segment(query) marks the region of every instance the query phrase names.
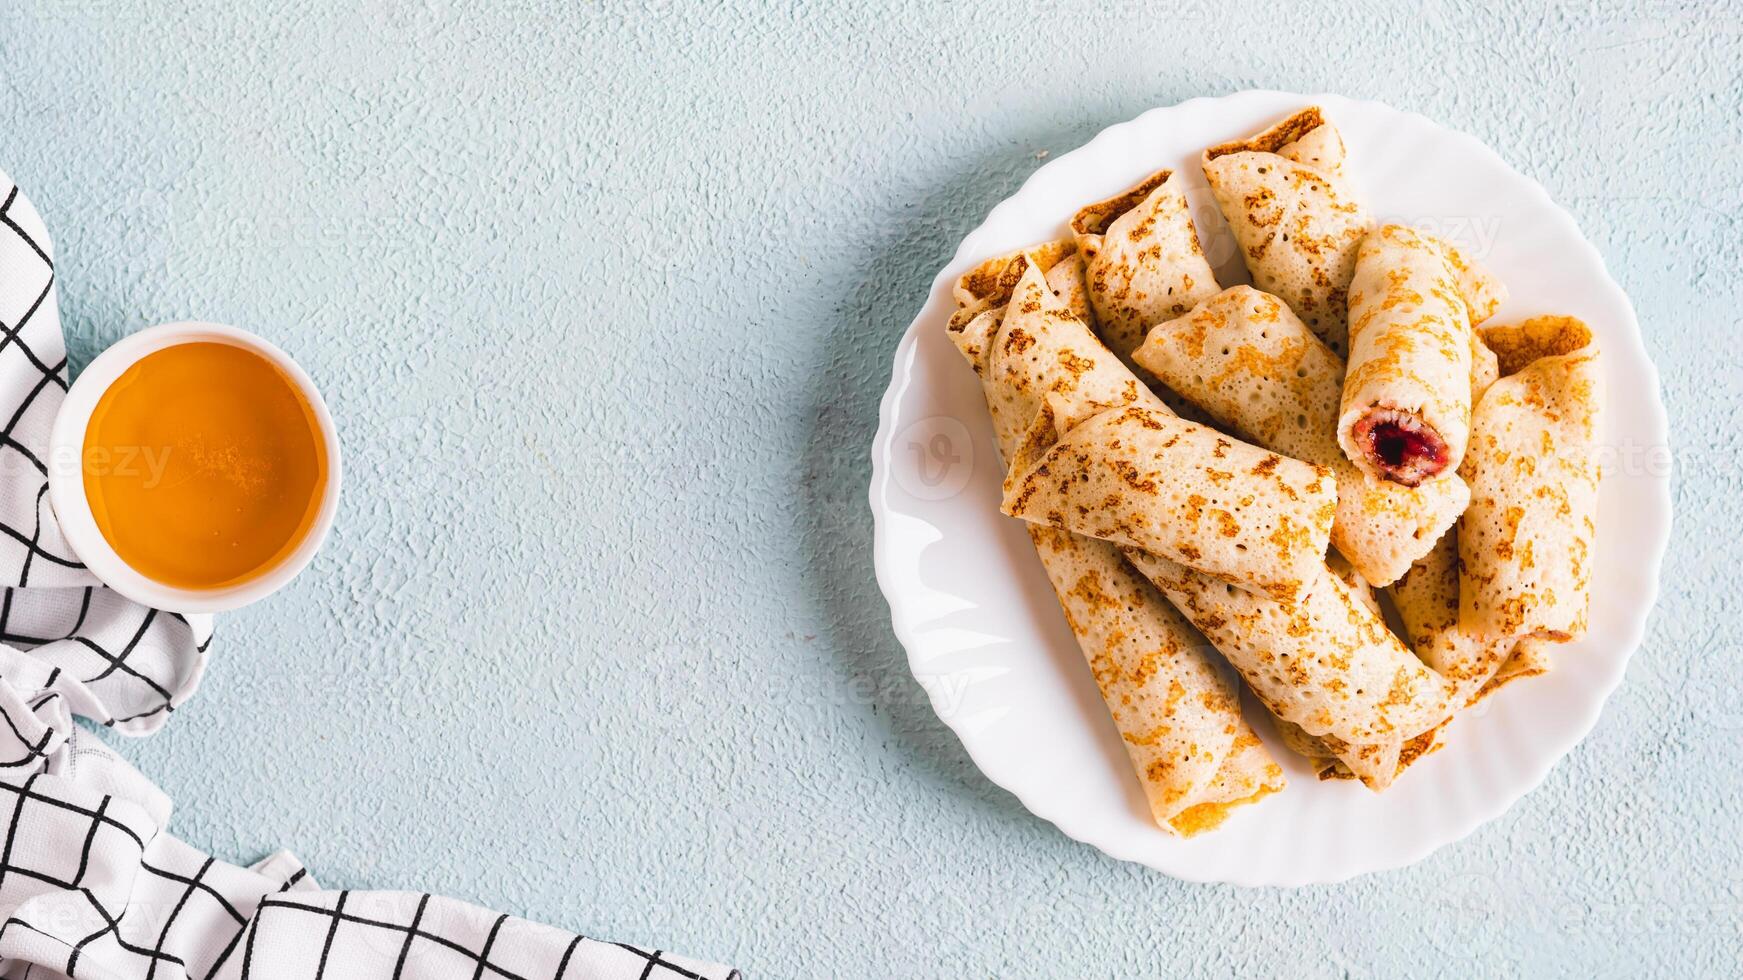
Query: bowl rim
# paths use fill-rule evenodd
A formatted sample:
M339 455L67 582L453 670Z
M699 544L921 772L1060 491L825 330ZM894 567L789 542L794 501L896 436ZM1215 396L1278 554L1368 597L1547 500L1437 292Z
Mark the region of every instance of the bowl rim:
M1594 266L1623 317L1625 343L1606 348L1640 363L1651 385L1640 397L1648 411L1641 421L1667 450L1672 446L1659 371L1648 353L1633 304L1570 213L1554 201L1539 181L1518 171L1482 140L1424 116L1374 100L1355 99L1333 93L1308 94L1259 89L1191 99L1172 105L1155 107L1133 118L1106 127L1085 143L1048 161L990 210L985 219L966 235L940 271L914 319L893 351L891 379L879 405L879 424L871 446L872 470L868 499L873 519L873 560L877 583L890 607L893 630L907 654L911 672L921 678L919 616L896 567L894 520L906 515L887 496L898 467L892 450L903 399L912 385L921 331L932 323L934 305L948 302L953 278L972 261L998 252L985 243L1005 212L1022 207L1026 193L1046 174L1101 142L1115 143L1124 133L1154 123L1153 118L1206 103L1231 106L1251 102L1348 107L1388 112L1433 126L1472 152L1505 169L1544 207L1549 218L1570 233L1581 258ZM939 694L923 683L934 709L988 779L1017 796L1026 809L1076 839L1121 860L1132 861L1187 881L1228 883L1246 887L1318 885L1413 864L1493 820L1540 785L1562 758L1589 735L1609 698L1620 685L1630 660L1644 639L1646 626L1662 588L1661 575L1674 517L1668 469L1651 481L1650 507L1634 517L1652 548L1639 558L1647 587L1625 633L1611 639L1623 651L1603 679L1602 688L1573 722L1577 736L1539 761L1516 794L1498 796L1461 830L1446 836L1422 835L1390 858L1320 874L1207 873L1195 867L1161 867L1139 854L1137 848L1106 840L1091 840L1060 821L1059 808L999 776L970 730L939 702Z
M154 608L188 614L228 611L256 602L286 585L309 564L325 540L335 520L342 481L342 452L332 415L310 376L282 349L254 333L226 324L188 320L154 325L125 336L93 359L72 383L56 415L49 442L49 483L51 504L68 545L99 582L130 599ZM206 590L172 587L143 575L125 562L107 541L95 521L85 489L81 461L90 418L100 398L123 373L146 356L170 347L201 341L215 341L246 349L264 357L289 377L308 402L327 448L328 464L323 499L312 524L298 547L269 571L234 585Z

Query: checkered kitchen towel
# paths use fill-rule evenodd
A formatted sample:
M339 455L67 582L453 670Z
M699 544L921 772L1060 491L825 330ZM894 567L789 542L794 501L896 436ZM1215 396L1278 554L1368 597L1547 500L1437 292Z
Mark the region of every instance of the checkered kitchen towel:
M67 363L55 295L53 249L40 217L10 179L0 174L0 499L0 829L0 977L32 980L65 977L111 980L358 980L362 978L548 980L724 980L737 972L658 951L588 939L449 899L419 893L321 891L292 855L282 852L250 868L221 863L164 832L172 805L162 792L73 720L76 715L129 734L151 734L196 689L211 636L210 618L147 610L98 585L65 545L48 502L46 450L55 413L67 388Z

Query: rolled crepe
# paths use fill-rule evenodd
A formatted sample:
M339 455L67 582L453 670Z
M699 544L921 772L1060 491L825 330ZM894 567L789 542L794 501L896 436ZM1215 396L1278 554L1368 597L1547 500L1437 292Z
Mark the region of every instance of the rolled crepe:
M1474 633L1565 641L1583 634L1587 625L1600 465L1594 452L1603 398L1603 381L1589 329L1573 318L1553 318L1484 332L1504 367L1518 367L1489 387L1473 414L1473 440L1462 472L1471 487L1471 503L1459 523L1461 627ZM1570 351L1531 358L1543 349Z
M1373 222L1342 176L1345 153L1341 137L1313 106L1252 137L1211 147L1204 152L1202 166L1216 201L1233 234L1256 287L1283 299L1322 340L1341 356L1346 352L1346 295L1354 273L1357 248Z
M1234 806L1253 801L1283 786L1282 772L1240 714L1238 687L1218 670L1208 644L1154 587L1123 560L1114 545L1049 527L1028 525L1035 547L1121 737L1157 824L1185 836L1217 827Z
M1394 776L1399 774L1433 745L1438 728L1401 743L1384 743L1369 748L1367 752L1352 753L1350 747L1333 739L1311 736L1298 726L1276 718L1275 724L1287 747L1306 758L1322 780L1359 778L1371 784L1385 780L1388 771ZM1378 618L1384 615L1376 593L1348 561L1333 550L1327 554L1327 568L1349 588L1353 598ZM1338 758L1340 754L1351 755L1360 772Z
M1203 254L1188 208L1182 176L1163 169L1118 196L1082 208L1070 221L1077 245L1086 265L1089 299L1095 313L1098 333L1115 354L1128 362L1150 324L1179 315L1218 290L1213 270Z
M1290 602L1323 571L1335 503L1335 485L1328 470L1255 447L1169 413L1132 405L1105 411L1072 424L1050 449L1020 474L1014 469L1004 499L1004 512L1012 516L1133 547L1177 561L1222 581Z
M1345 583L1326 567L1300 600L1290 605L1231 586L1159 556L1128 548L1125 554L1230 661L1273 714L1319 739L1371 788L1382 789L1393 780L1406 742L1441 725L1450 713L1451 686L1416 659Z
M1216 827L1234 808L1282 788L1284 775L1239 713L1237 686L1219 671L1205 641L1145 579L1135 573L1112 544L1033 524L1026 526L1118 730L1157 824L1184 837ZM1069 310L1065 300L1048 282L1059 261L1043 269L1043 253L1013 260L1021 270L1002 288L997 275L957 292L963 307L949 325L950 336L980 375L1002 456L1015 459L1030 420L1042 409L1047 392L1096 398L1130 398L1134 404L1160 405Z
M1385 617L1377 591L1367 583L1353 565L1335 551L1328 553L1327 564L1333 574L1347 585L1356 599L1383 621ZM1419 759L1434 751L1438 746L1440 732L1444 729L1443 723L1401 743L1392 773L1397 776ZM1335 764L1330 771L1320 770L1320 778L1362 778L1372 782L1373 775L1351 771L1347 763L1334 760ZM1457 686L1454 682L1450 696L1453 706L1457 705ZM1375 761L1376 766L1383 762L1382 758Z
M1456 472L1468 442L1476 341L1466 288L1496 297L1500 288L1478 268L1460 261L1457 268L1448 257L1450 249L1437 240L1402 225L1386 225L1372 231L1361 243L1349 298L1351 352L1342 393L1338 430L1339 443L1352 461L1369 475L1414 487L1445 472Z
M1135 356L1140 363L1223 425L1266 449L1332 469L1339 493L1330 542L1368 582L1380 587L1394 582L1452 526L1468 501L1468 489L1458 476L1450 473L1413 489L1366 476L1349 461L1337 442L1336 431L1345 365L1278 299L1247 286L1236 286L1204 302L1187 315L1155 326Z
M1356 747L1330 736L1312 736L1298 725L1273 716L1275 725L1286 747L1307 759L1322 780L1358 778L1375 787L1382 788L1436 745L1439 726L1402 742L1392 741ZM1376 618L1383 618L1382 607L1374 590L1345 558L1334 550L1326 555L1326 568L1348 588L1352 598ZM1456 594L1453 611L1456 617Z
M1460 706L1473 699L1497 674L1516 642L1512 636L1489 637L1469 632L1460 627L1460 596L1457 535L1456 527L1445 534L1425 556L1414 563L1409 571L1389 591L1404 627L1404 637L1419 659L1454 685L1453 703Z

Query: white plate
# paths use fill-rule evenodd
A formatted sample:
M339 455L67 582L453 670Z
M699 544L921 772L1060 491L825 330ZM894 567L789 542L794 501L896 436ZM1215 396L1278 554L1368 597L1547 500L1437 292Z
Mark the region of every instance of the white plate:
M1042 167L964 240L898 347L872 453L876 572L915 675L984 773L1067 834L1111 854L1189 880L1289 886L1332 881L1412 863L1506 811L1591 729L1640 640L1654 599L1671 520L1667 420L1632 307L1569 215L1476 139L1383 105L1326 95L1249 92L1150 111ZM1300 107L1321 105L1345 137L1352 181L1380 219L1405 221L1450 239L1503 277L1512 294L1493 323L1550 312L1577 315L1593 327L1604 350L1609 392L1606 446L1590 635L1556 651L1550 674L1513 684L1449 726L1444 749L1417 764L1383 795L1347 781L1322 782L1282 747L1253 704L1247 712L1289 774L1287 789L1255 805L1239 808L1219 830L1182 842L1154 827L1124 750L1020 523L998 514L1000 468L979 384L944 333L954 278L981 259L1065 234L1066 220L1080 205L1118 193L1155 169L1169 165L1197 182L1189 196L1202 241L1223 286L1248 281L1197 165L1202 147L1257 131Z

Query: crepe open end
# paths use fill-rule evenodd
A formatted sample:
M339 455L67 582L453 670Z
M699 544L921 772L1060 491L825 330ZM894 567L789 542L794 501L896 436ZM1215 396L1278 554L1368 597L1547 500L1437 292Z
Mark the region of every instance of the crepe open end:
M1341 397L1337 439L1350 460L1371 476L1413 486L1459 468L1468 442L1474 377L1478 374L1471 310L1472 301L1494 302L1503 291L1484 270L1461 259L1455 267L1450 248L1438 240L1403 225L1385 225L1374 230L1361 242L1349 296L1350 357Z

